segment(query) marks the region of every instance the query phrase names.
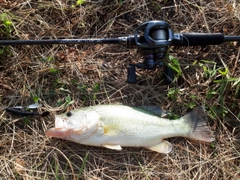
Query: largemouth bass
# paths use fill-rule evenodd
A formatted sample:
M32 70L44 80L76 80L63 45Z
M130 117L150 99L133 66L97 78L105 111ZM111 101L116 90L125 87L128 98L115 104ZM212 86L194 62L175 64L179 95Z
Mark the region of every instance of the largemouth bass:
M70 140L80 144L105 147L111 149L120 150L124 147L144 147L160 153L169 153L172 149L172 144L165 140L167 138L180 136L182 137L191 138L202 141L209 142L214 141L214 136L212 131L206 126L207 117L204 108L200 106L196 108L188 114L176 120L171 120L159 117L160 111L155 108L147 107L132 107L121 105L97 105L70 111L61 115L56 115L55 120L55 127L50 129L46 132L47 136Z

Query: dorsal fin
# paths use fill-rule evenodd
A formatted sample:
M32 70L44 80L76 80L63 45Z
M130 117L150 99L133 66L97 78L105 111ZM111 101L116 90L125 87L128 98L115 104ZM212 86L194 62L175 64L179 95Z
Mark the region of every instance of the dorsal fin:
M140 108L153 113L154 114L160 117L166 117L164 116L168 115L168 111L162 109L158 106L140 106L137 108Z

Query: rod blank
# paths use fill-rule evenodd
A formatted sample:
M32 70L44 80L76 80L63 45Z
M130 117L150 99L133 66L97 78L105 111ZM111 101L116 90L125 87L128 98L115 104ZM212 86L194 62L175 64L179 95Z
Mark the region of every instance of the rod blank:
M119 44L132 45L136 45L135 43L134 36L129 36L129 37L107 38L103 38L77 39L51 39L29 40L0 40L0 45L13 45L11 46L18 45L40 45L61 44L81 44L85 43L100 44ZM184 34L178 34L183 36L182 41L181 43L177 42L175 45L173 42L173 45L187 46L212 45L218 45L224 42L235 41L240 41L240 36L224 36L223 34L219 33L212 34L204 33L186 33ZM144 37L143 40L145 41Z
M124 42L124 39L122 38L111 38L107 39L107 38L105 39L50 39L32 40L0 40L0 45L36 45L59 44L74 44L89 43L93 43L110 44L118 44Z
M224 36L224 41L240 41L240 36Z

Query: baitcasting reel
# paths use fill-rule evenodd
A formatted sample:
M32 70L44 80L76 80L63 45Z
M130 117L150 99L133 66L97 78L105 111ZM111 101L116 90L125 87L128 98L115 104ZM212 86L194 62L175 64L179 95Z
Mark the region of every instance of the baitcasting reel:
M142 63L132 64L129 65L128 70L128 75L127 82L129 83L133 83L133 84L137 82L136 77L136 72L135 74L136 69L135 67L139 68L148 69L153 69L163 67L164 65L162 61L166 54L169 46L173 43L172 42L174 35L173 31L169 28L169 26L166 22L162 21L150 21L144 23L137 28L134 35L134 41L133 45L137 45L139 52L143 55L144 59ZM173 72L169 67L165 67L166 83L171 83L174 77Z
M165 81L166 84L170 84L174 79L174 75L173 71L170 67L163 65L163 60L166 54L168 49L170 45L179 46L199 46L214 45L218 45L226 41L240 41L240 37L236 36L224 36L223 34L219 33L214 34L210 33L187 33L183 34L177 33L174 34L170 28L169 24L163 21L149 21L140 25L136 30L134 36L134 42L131 38L133 37L128 37L129 41L127 41L127 45L136 45L144 58L144 62L135 64L130 64L128 68L128 74L127 83L137 83L136 76L136 67L146 69L153 69L161 67L164 67L165 71L166 80Z
M166 82L167 84L171 83L174 78L174 74L172 69L168 67L163 64L163 60L168 51L169 46L198 46L215 45L219 45L224 42L229 41L240 41L240 36L225 36L220 33L174 33L170 28L169 24L163 21L158 21L149 21L142 24L136 29L135 34L127 37L110 38L98 39L53 39L31 40L0 40L0 45L28 45L51 44L70 44L91 43L114 44L123 44L129 46L136 46L139 52L143 55L144 59L141 63L134 64L130 64L128 68L128 73L127 82L132 84L137 83L136 72L136 68L151 69L149 70L158 68L163 67L165 68Z

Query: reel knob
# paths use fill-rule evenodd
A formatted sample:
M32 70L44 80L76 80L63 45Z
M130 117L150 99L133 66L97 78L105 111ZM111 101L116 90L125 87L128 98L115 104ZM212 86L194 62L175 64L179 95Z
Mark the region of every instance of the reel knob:
M136 69L135 65L130 64L127 70L128 75L127 76L127 83L132 84L136 84L137 83L136 74Z

